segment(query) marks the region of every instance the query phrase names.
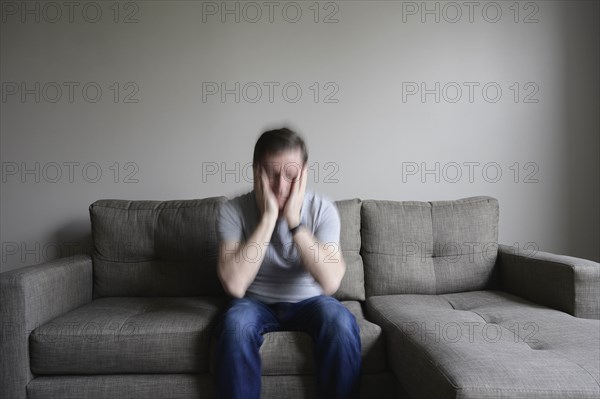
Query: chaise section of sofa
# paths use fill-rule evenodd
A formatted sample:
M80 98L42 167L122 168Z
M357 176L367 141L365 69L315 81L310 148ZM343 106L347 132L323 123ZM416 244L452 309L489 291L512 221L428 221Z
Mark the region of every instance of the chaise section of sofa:
M370 317L383 328L393 352L390 357L392 365L406 390L415 398L597 398L600 392L598 382L599 368L598 345L600 338L598 321L578 318L522 299L501 291L474 291L462 293L435 295L397 295L372 297L367 300Z
M475 197L456 201L418 202L364 201L362 211L362 253L365 265L366 306L368 318L383 328L390 351L388 358L400 383L412 398L595 398L600 396L600 321L573 316L596 316L600 268L598 263L543 254L525 257L497 244L498 202L491 197Z

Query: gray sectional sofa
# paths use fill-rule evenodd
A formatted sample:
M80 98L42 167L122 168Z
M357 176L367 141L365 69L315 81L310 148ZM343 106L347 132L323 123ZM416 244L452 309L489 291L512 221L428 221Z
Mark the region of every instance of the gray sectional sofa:
M596 262L538 252L526 252L498 244L498 201L490 197L473 197L454 201L404 202L353 199L336 202L342 219L341 244L348 270L336 295L356 316L361 330L363 358L361 396L365 398L600 398L600 266ZM94 254L69 257L0 274L0 397L5 399L158 398L209 398L215 396L211 370L212 328L228 301L216 277L217 248L214 219L225 196L194 200L152 201L98 200L90 208ZM263 398L314 398L314 361L310 337L297 331L268 333L261 349L263 368Z

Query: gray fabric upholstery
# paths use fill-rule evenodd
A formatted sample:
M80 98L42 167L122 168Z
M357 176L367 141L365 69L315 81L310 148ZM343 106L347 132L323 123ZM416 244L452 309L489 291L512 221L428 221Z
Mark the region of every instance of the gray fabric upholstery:
M146 399L150 398L161 399L191 399L214 398L214 384L210 375L203 374L116 374L114 375L97 375L89 376L81 375L65 376L39 377L33 380L27 387L27 399Z
M600 319L600 269L597 262L571 257L552 254L544 252L520 251L513 247L501 245L499 249L498 267L501 278L502 289L537 303L545 305L568 313L576 317Z
M366 296L396 294L438 294L488 288L493 282L493 272L497 251L498 221L498 202L495 198L480 196L451 201L420 202L412 201L401 202L368 200L363 202L361 215L362 231L362 253L364 264Z
M37 374L73 374L152 373L206 373L209 369L211 336L213 328L218 316L227 305L227 298L181 297L110 297L98 299L63 315L36 329L31 335L31 370Z
M226 200L224 196L204 199L161 201L98 200L89 207L94 245L94 298L109 296L172 296L225 295L216 275L218 247L215 229L215 223L218 207Z
M499 205L496 199L489 197L473 197L452 201L431 201L431 206L433 229L433 251L432 255L436 280L436 293L440 294L484 289L490 287L494 282L494 266L496 262L498 246Z
M30 370L28 339L31 331L59 315L91 301L92 297L92 262L88 255L76 255L59 259L43 264L21 268L0 274L0 396L13 399L26 398L25 385L34 377Z
M310 399L317 398L316 385L314 376L303 375L301 376L292 375L290 376L263 376L262 381L261 398L283 398L287 399L295 398ZM396 385L392 373L383 373L381 374L369 374L361 376L359 397L363 399L371 399L375 398L382 399L401 399L405 397L396 389Z
M151 373L207 373L209 369L213 327L227 303L226 298L188 297L110 297L98 299L56 318L34 330L30 337L31 369L35 374L46 375L74 374ZM286 375L315 373L312 341L308 335L300 332L273 332L266 335L261 351L264 375ZM378 373L386 370L383 338L380 327L365 320L359 302L343 302L356 317L359 325L363 350L363 373Z
M341 231L340 242L343 257L346 263L346 271L339 288L334 297L340 300L365 300L364 279L364 272L362 259L360 255L361 241L360 223L361 201L358 199L349 200L337 201L335 204L339 211L341 222Z
M146 399L150 398L161 399L192 399L215 398L214 382L210 374L125 374L124 375L66 376L39 377L35 379L28 385L27 390L28 399ZM295 399L316 398L314 376L263 376L262 381L262 387L261 398L286 399ZM381 399L401 399L406 397L396 391L394 376L390 373L361 376L360 397L364 399L376 398Z
M437 291L432 257L426 253L423 243L431 243L433 237L430 205L426 203L409 201L402 202L365 200L361 212L362 245L361 252L363 259L365 271L365 289L367 297L377 295L407 293L422 293L433 294Z
M443 295L397 295L367 298L367 316L382 327L392 352L389 357L394 372L410 395L415 398L448 398L452 397L477 398L487 397L502 398L536 397L545 398L597 398L600 393L600 321L576 318L565 313L541 306L500 291L475 291Z

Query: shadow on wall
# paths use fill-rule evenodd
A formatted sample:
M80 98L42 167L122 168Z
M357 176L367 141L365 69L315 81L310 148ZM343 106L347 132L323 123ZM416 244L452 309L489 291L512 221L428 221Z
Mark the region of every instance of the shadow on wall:
M43 239L24 241L6 241L2 242L0 272L5 272L23 267L36 265L56 260L61 258L79 254L92 254L93 250L93 246L91 230L91 225L89 219L81 218L63 224L51 234L40 237Z
M600 86L599 71L600 26L598 18L600 8L598 2L578 2L576 6L564 7L562 39L565 77L564 98L565 117L564 140L568 180L561 193L564 197L562 203L566 204L567 222L568 255L581 257L600 262L600 249L598 245L600 241L600 143L599 138L600 126L598 112L600 108Z
M91 255L93 251L93 246L91 230L91 224L89 219L78 219L64 224L54 232L53 236L49 237L48 242L55 243L54 253L51 252L49 247L42 255L42 261L48 261L60 257L69 256L77 254L87 254Z

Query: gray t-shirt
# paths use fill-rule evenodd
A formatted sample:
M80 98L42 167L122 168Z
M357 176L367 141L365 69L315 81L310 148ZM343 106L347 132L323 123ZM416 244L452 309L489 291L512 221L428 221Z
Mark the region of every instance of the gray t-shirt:
M259 251L266 250L265 258L254 280L247 290L246 296L257 299L265 303L288 302L297 302L324 293L321 287L300 262L300 255L294 243L285 218L281 217L277 220L269 246L251 245L240 255L249 260L256 259ZM255 230L260 219L260 211L257 205L254 190L225 202L220 209L217 221L217 232L219 241L246 242ZM307 189L306 190L300 218L301 222L316 238L321 244L330 243L334 244L339 252L340 232L340 219L338 211L333 202ZM315 244L313 255L323 257L325 256Z

